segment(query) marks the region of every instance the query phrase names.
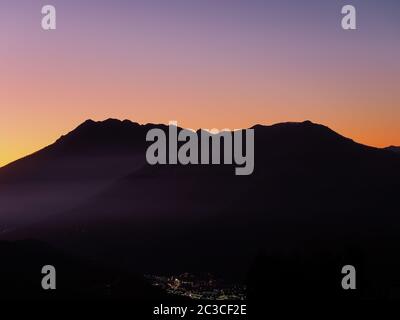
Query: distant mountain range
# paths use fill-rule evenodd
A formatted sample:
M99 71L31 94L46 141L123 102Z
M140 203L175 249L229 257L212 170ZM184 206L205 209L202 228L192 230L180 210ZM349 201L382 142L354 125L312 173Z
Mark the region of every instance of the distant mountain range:
M354 250L365 258L367 271L389 265L396 266L398 259L389 254L400 248L400 223L398 197L400 190L400 156L397 148L379 149L359 144L321 125L307 121L299 123L282 123L270 126L255 125L255 171L251 176L234 176L232 165L148 165L145 158L147 143L144 136L151 127L167 130L168 126L151 124L141 125L128 121L110 119L102 122L87 121L46 148L0 169L0 239L11 240L31 238L43 241L77 255L100 261L105 264L148 273L161 273L187 271L215 271L234 277L246 277L257 256L268 255L314 256L323 252L335 256Z
M396 146L390 146L388 147L387 147L384 149L398 153L400 153L400 147Z

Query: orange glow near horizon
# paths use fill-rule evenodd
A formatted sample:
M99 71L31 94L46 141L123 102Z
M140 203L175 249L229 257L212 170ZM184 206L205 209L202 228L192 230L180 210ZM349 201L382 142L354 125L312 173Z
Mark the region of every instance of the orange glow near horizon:
M274 76L261 75L254 70L238 70L232 67L214 71L195 70L180 73L174 72L174 81L168 81L173 71L159 69L152 72L151 77L145 71L133 70L120 74L112 68L112 63L99 71L95 65L79 69L79 63L74 68L60 67L44 61L33 68L27 65L18 70L9 70L10 78L0 80L0 87L5 88L5 93L0 98L0 105L5 107L0 128L0 166L10 162L52 143L60 136L67 133L87 119L102 120L109 118L127 119L141 123L166 123L175 119L181 127L196 128L246 128L256 124L271 124L279 122L309 120L329 126L334 130L358 142L379 147L400 144L400 132L399 128L400 114L399 74L392 70L384 75L373 69L348 75L346 79L341 78L346 72L347 64L337 71L328 66L328 70L313 71L311 75L305 70L299 74L294 74L288 70L269 68Z
M203 2L182 4L175 4L183 10L154 7L145 1L133 9L133 2L117 1L120 6L112 6L112 2L103 1L96 10L83 4L78 11L68 2L58 1L62 19L55 32L42 32L36 15L32 15L39 1L33 0L28 3L18 5L10 0L0 4L0 12L8 12L0 21L0 37L4 39L0 53L0 167L50 144L88 119L103 120L108 118L127 119L141 123L166 123L175 119L179 126L190 128L225 129L245 128L258 124L268 125L280 122L310 120L327 126L341 134L363 144L379 147L400 144L400 44L398 34L399 19L395 17L376 17L365 8L363 26L358 32L347 33L340 30L335 4L321 4L320 21L307 15L316 14L313 10L295 11L291 5L284 10L286 18L297 23L282 23L270 8L254 8L244 1L236 9L232 3L219 11ZM282 10L278 1L273 2L277 10ZM102 23L111 19L114 23Z

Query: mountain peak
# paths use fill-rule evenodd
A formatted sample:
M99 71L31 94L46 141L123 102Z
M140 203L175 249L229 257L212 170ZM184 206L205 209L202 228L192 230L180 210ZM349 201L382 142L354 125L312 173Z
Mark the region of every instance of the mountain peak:
M112 118L108 118L108 119L100 121L95 121L91 119L89 119L85 121L76 128L76 129L83 128L105 127L115 126L122 125L135 125L135 126L139 125L138 123L127 120L128 119L123 120Z
M306 121L298 122L283 122L277 123L270 125L266 125L258 124L253 126L252 128L255 129L263 129L261 128L267 129L292 130L315 129L340 136L340 135L333 130L326 126L321 124L315 123L309 120L304 120Z
M102 149L110 147L118 149L121 147L132 146L138 143L144 143L145 131L145 126L129 120L122 120L111 118L101 121L96 121L89 119L85 121L69 133L60 137L53 146L54 149L65 148L71 151L74 150L86 150L100 148Z

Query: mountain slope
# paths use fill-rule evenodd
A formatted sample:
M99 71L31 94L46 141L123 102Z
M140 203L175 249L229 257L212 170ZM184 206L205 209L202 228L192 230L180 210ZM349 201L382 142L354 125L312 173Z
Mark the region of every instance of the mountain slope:
M87 121L65 136L61 137L53 144L31 155L10 164L0 169L0 229L0 233L64 211L74 207L86 199L96 194L118 178L143 167L145 160L142 152L144 145L147 127L128 121L109 120L102 122Z
M207 166L194 165L184 166L150 166L145 162L146 136L148 129L158 127L167 131L167 126L141 125L130 122L111 119L103 122L88 121L50 146L32 155L0 169L1 237L5 239L38 238L82 254L126 264L141 270L159 269L163 270L216 268L223 271L229 264L232 269L244 270L253 256L261 250L316 250L322 247L337 250L351 244L368 248L375 237L390 237L396 234L399 220L392 209L397 208L396 198L400 188L400 157L395 153L358 144L321 125L314 124L308 121L301 123L284 123L271 126L255 126L255 172L249 176L235 176L233 165Z

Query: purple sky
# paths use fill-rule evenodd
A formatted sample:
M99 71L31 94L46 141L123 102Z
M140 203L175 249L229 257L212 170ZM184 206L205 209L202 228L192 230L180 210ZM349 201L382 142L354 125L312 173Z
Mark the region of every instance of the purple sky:
M125 118L140 122L164 122L177 119L179 125L195 128L237 128L250 126L256 123L269 124L282 121L301 121L307 119L325 124L357 141L378 146L400 143L400 36L400 0L352 0L346 1L300 0L192 0L144 1L124 0L50 0L45 2L33 0L2 0L0 4L0 72L0 107L3 111L0 120L0 165L43 147L88 118L99 120L110 117ZM341 6L352 3L357 9L358 31L341 30ZM57 30L48 32L40 28L41 6L51 4L57 8Z

